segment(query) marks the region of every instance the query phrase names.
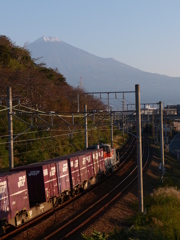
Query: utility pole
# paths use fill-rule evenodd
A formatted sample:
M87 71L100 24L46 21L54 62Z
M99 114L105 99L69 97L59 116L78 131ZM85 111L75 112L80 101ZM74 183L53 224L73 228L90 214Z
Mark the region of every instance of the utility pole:
M144 211L143 194L143 182L142 165L142 145L141 128L141 117L140 100L140 85L138 84L135 85L136 105L136 125L137 143L137 156L138 174L138 194L139 208L139 212L143 213Z
M152 136L154 140L155 138L155 130L154 117L154 110L153 108L152 117Z
M85 124L85 148L87 151L88 145L88 135L87 122L87 105L84 105L84 110L85 122L84 120Z
M107 94L107 112L109 112L109 91Z
M124 125L125 127L124 120L124 93L123 93L122 106L122 111L123 111L122 115L123 121L122 119L123 124L122 122L123 132L123 144L125 142L124 137Z
M79 94L77 94L77 99L78 107L77 112L79 112Z
M72 115L72 125L74 125L74 112Z
M163 126L163 112L162 105L162 101L159 102L160 114L160 142L161 158L161 162L162 176L164 173L164 141Z
M13 144L13 126L12 109L12 92L11 87L8 87L7 90L7 99L8 115L8 140L9 156L9 169L15 168L14 167L14 161Z
M113 148L113 115L112 111L110 115L111 117L111 148Z

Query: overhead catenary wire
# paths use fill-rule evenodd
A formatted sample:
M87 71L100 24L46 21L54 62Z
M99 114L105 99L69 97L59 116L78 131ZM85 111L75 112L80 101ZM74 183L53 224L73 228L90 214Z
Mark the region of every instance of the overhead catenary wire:
M64 134L49 136L47 136L39 138L34 138L28 139L18 140L14 141L14 143L27 142L34 141L38 141L44 139L56 138L59 137L66 136L69 134L65 133ZM84 133L84 132L83 128L82 130L78 130L74 132L73 133L73 134L80 133L80 132ZM6 142L0 143L0 145L4 145L9 143L8 141ZM91 129L88 129L89 132Z
M45 146L46 150L52 149L56 149L59 148L59 149L65 146L69 146L73 147L73 144L72 143L70 144L67 145L67 144L59 146L48 147L48 149L46 145L46 148ZM26 153L35 152L39 151L39 149L33 149L31 150L30 150L19 153L14 154L14 156L18 156L22 155ZM9 156L7 155L3 155L5 156L0 156L0 158L5 158ZM48 137L51 138L52 141L54 137L58 137L58 136L51 136L53 137ZM96 129L92 128L87 131L90 131L94 130ZM79 131L77 132L75 132L75 134L81 132ZM26 140L25 139L24 143L28 142ZM110 132L110 129L106 129L107 131L109 130ZM62 134L65 136L67 136L66 134ZM60 137L62 137L62 135L60 135L59 136ZM14 141L17 142L19 143L19 141ZM83 132L84 134L84 131L80 131ZM98 128L97 130L99 130Z
M19 104L12 107L13 111L17 111L16 112L12 112L12 114L30 114L31 116L33 113L36 117L36 113L37 114L50 117L54 116L55 117L72 117L72 116L67 114L65 115L52 112L47 113L43 111L38 111L40 110L32 108ZM50 139L56 138L69 135L67 133L55 135L52 135L52 131L57 132L57 130L54 130L50 129L51 134L50 136L46 136L27 139L22 139L14 141L15 144L22 143L28 143L28 142ZM103 121L111 121L110 120L110 113L108 112L104 112L102 116L102 114L96 114L96 117L98 117L98 122L97 122L91 126L88 125L88 131L90 131L94 130L95 125L96 127L100 125L103 122L103 127L110 127L110 123L105 124ZM76 129L78 125L77 124L73 125L66 121L67 125L67 126L71 126L75 128L73 129L66 130L66 132L67 131L73 134L80 133L84 133L84 130L74 130ZM37 133L41 131L41 132L48 131L47 128L43 130L33 131L28 132L30 128L21 133L22 134L14 134L12 135L17 136L16 138L21 135ZM80 114L80 113L74 117L82 118L79 121L79 125L83 120L84 122L84 113ZM88 114L89 118L91 116L93 116L94 112L89 112ZM0 143L0 145L4 145L9 143L9 141L5 142ZM5 135L1 137L3 138L6 137L9 137L9 135ZM7 106L5 109L2 109L3 111L8 110ZM59 130L62 131L60 132L65 131L65 130ZM100 130L101 128L99 127L98 129ZM24 108L25 110L21 109Z
M23 153L36 152L40 150L38 149L33 149L31 150L30 150L19 153L14 154L14 156L19 156L25 154ZM57 148L60 148L64 146L73 146L72 142L71 144L58 146L48 147L50 148L45 147L46 150ZM27 144L25 143L29 142L33 140L39 140L39 138L35 139L29 139L29 141L28 140L14 141L14 143L22 143ZM51 136L44 138L40 138L43 139L47 139L51 138L52 141L53 139L53 138L65 136L67 136L67 134L63 134L61 135ZM74 133L73 134L84 133L84 130L80 131L78 131ZM6 155L2 156L4 155L0 156L0 158L4 158L8 156L9 155ZM89 131L89 132L96 129L92 128L87 130ZM106 129L106 131L111 131L111 129ZM98 128L97 130L99 130ZM2 145L1 143L0 145ZM103 127L102 128L103 130Z
M105 120L109 120L108 115L107 117L106 115L97 121L99 122L95 124L91 124L89 127L92 125L95 126L99 126L100 123ZM18 140L13 142L15 143L20 142L24 142L31 141L40 140L40 138L32 138L34 139ZM25 132L22 134L31 134L41 132L48 131L47 128L43 130L41 130L30 132ZM53 129L49 130L52 132L52 131L56 132L57 131L62 131L60 132L64 131L67 132L65 131L69 132L69 130L51 130ZM41 139L45 139L52 138L52 136L48 136L48 137L46 136L41 138ZM8 144L10 142L2 142L4 143L0 143L0 145ZM104 124L103 122L103 126L106 127L111 126L108 124ZM4 138L2 137L7 137L10 135L3 135L5 136L0 136L0 137ZM55 135L57 136L53 136L54 137L59 137L63 135ZM76 132L72 130L70 131L75 134ZM18 135L19 134L14 134L14 136ZM124 119L125 121L128 117ZM77 132L79 133L79 129ZM91 130L91 128L88 129ZM84 131L83 129L82 132ZM62 134L65 135L67 134Z

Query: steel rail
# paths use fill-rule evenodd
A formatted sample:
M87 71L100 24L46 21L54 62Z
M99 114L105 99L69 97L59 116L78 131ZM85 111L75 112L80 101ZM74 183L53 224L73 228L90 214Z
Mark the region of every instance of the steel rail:
M99 204L109 196L121 185L132 176L132 175L137 169L137 165L125 179L124 179L117 185L100 199L88 208L75 217L55 231L44 238L43 240L48 240L50 239L59 233L71 224L78 220L79 219L87 213L88 213ZM62 237L59 239L66 239L81 228L88 223L106 209L109 205L120 197L125 190L127 190L132 183L134 183L138 176L136 175L118 194L109 201L106 204L93 214L72 230L68 233L66 234ZM149 159L149 143L148 145L148 152L147 157L144 164L143 169L144 171L145 166L146 166Z
M10 231L5 235L0 238L2 240L8 239L9 238L18 233L39 222L45 218L46 218L52 215L57 211L58 211L63 208L82 197L82 196L95 190L98 186L99 185L103 183L104 184L111 176L117 172L119 168L121 168L123 164L127 161L129 157L133 154L135 146L134 142L134 138L132 137L125 147L122 150L121 161L122 161L117 169L110 175L108 175L104 181L100 181L98 184L90 186L92 187L71 199L63 203L55 208L53 208L50 210L41 215L34 218L34 219L27 222L23 225L19 227L14 230L14 229L15 228L8 225L5 229ZM13 230L11 230L12 228Z

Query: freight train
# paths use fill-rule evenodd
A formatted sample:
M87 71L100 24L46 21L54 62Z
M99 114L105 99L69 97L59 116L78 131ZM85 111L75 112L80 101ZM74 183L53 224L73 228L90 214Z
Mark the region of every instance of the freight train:
M40 162L14 168L9 173L0 173L0 234L4 235L7 224L17 227L45 212L77 194L83 189L85 190L95 183L108 172L112 171L114 166L116 166L119 162L116 155L115 149L111 149L110 145L105 144L96 149L90 149L79 151L75 153Z

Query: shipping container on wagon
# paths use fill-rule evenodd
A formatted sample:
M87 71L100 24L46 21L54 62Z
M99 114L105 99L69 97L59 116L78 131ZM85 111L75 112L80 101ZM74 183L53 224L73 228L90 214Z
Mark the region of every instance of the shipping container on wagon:
M27 183L26 172L24 171L19 171L21 172L17 172L13 173L14 172L6 173L1 173L0 176L0 220L4 219L8 220L8 221L16 216L16 213L24 209L29 210L28 188Z
M82 151L78 151L80 152L76 152L65 156L63 156L69 160L71 168L71 173L73 185L73 187L79 184L80 184L84 183L82 182L88 179L87 169L86 162L86 157L83 153ZM62 158L61 156L60 158Z
M92 150L91 152L93 160L94 168L95 176L99 174L100 172L100 167L99 163L98 150Z
M68 163L68 159L63 159L65 160L60 160L58 161L57 159L56 164L57 174L58 182L58 186L59 194L60 196L63 192L67 191L69 192L71 190L70 183L69 168Z
M87 180L89 180L95 176L94 170L94 166L92 154L92 150L82 150L77 152L76 151L76 155L85 155L86 159L87 176Z
M99 164L100 172L102 173L106 171L105 167L104 154L103 149L101 148L99 149L98 150L98 154Z
M71 191L77 187L75 186L81 186L83 187L84 182L88 182L88 173L87 162L86 158L87 160L86 154L85 156L86 151L84 150L85 151L80 151L70 154L64 156L60 156L56 158L49 160L55 162L60 162L66 159L67 161L68 159L69 174L70 181ZM92 170L89 170L91 176L93 175ZM92 157L90 158L89 156L88 160L89 158L92 162ZM93 165L91 167L93 170ZM90 154L89 154L90 156L92 155ZM57 175L59 175L58 173Z
M49 163L39 162L37 163L31 164L19 167L12 169L14 171L20 170L21 169L26 170L27 180L28 182L29 200L31 204L45 202L49 201L50 199L58 194L57 178L56 171L56 167L55 163Z
M70 170L71 175L72 185L73 188L78 185L81 184L80 174L79 161L78 156L74 156L69 158L71 171Z
M83 153L83 155L80 154L78 157L79 161L79 167L80 173L81 183L83 183L83 182L88 180L88 174L86 161L86 157Z
M94 166L93 162L92 153L91 152L86 150L86 154L85 152L86 157L86 161L88 176L88 180L89 180L95 176L94 170Z
M59 161L59 163L65 160L69 161L68 162L69 177L70 183L70 188L72 192L76 185L82 184L81 183L80 172L79 161L78 157L76 153L72 153L74 154L63 155L65 156L60 156L50 160L44 161L45 162L53 162L57 164ZM63 172L59 172L60 174Z
M100 164L99 159L100 159L98 151L99 151L99 149L89 148L86 150L79 151L82 153L86 155L87 164L88 176L88 180L92 178L93 177L97 176L100 172Z

